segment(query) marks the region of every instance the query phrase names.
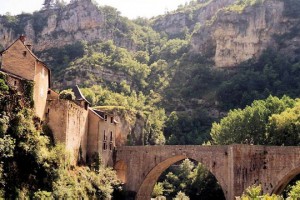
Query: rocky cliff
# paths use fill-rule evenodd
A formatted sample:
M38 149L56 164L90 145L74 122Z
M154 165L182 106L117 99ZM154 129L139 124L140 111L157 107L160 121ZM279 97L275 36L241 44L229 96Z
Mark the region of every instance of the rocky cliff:
M74 43L74 41L85 40L89 42L95 41L113 39L118 46L122 46L130 49L134 49L135 45L130 35L134 35L134 33L129 33L133 28L124 27L123 21L128 19L119 16L118 12L113 8L109 7L99 7L90 0L83 0L79 1L75 1L63 7L58 7L39 11L34 13L32 16L24 14L17 16L2 16L0 19L0 32L1 38L0 43L4 48L18 37L18 34L24 33L29 38L27 42L33 44L36 51L47 49L54 47L60 47L65 45Z
M283 45L278 44L278 37L287 34L297 26L299 19L287 14L295 2L291 0L285 1L265 0L261 1L255 0L251 1L231 0L206 0L194 5L192 4L176 12L168 14L162 17L155 19L152 26L158 31L164 31L170 38L184 34L188 30L191 35L191 52L200 53L207 57L211 57L214 62L216 67L232 67L250 59L259 57L263 51L269 47L278 48ZM291 53L296 49L295 44L299 43L299 37L295 36L287 41L280 41L284 43L284 51Z
M282 34L284 31L282 24L285 19L283 15L284 7L284 3L280 1L265 1L264 3L246 7L241 12L229 9L224 9L218 12L215 18L212 22L206 24L192 36L192 51L197 52L210 52L215 62L215 67L231 67L240 64L240 63L249 59L258 57L266 48L275 43L273 35L278 34Z
M219 9L221 9L235 2L237 0L199 0L196 2L192 2L187 6L178 10L156 18L153 21L153 27L156 31L160 32L164 32L172 38L177 36L185 32L186 30L193 31L196 24L203 25L209 20L216 15Z

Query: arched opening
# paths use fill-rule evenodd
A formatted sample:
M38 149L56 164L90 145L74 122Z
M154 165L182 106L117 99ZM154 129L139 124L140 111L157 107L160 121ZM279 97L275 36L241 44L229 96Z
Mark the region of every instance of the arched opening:
M274 189L272 193L280 195L284 195L282 196L287 197L287 192L288 194L289 188L290 186L295 184L297 180L300 180L300 167L297 168L291 171L282 178L274 188Z
M152 198L157 198L164 197L168 200L177 199L183 198L184 196L189 198L191 200L210 200L212 199L225 200L225 197L221 187L215 177L203 164L191 159L185 159L171 165L167 170L165 170L159 178L157 183L155 184L154 189L152 193Z
M161 176L170 166L177 165L184 160L188 158L187 157L183 155L179 155L168 159L160 163L155 167L151 170L144 180L139 189L137 195L136 199L139 200L150 199L155 185ZM221 196L223 197L219 198L214 198L220 200L224 199L225 200L225 197L222 189L220 185L219 186L220 190L222 194ZM192 159L191 159L193 163L198 163L198 162ZM202 167L207 169L203 164ZM196 168L196 165L192 168ZM216 178L215 181L217 182Z
M117 162L114 167L115 170L118 178L122 183L126 183L126 176L127 166L124 161L121 160Z

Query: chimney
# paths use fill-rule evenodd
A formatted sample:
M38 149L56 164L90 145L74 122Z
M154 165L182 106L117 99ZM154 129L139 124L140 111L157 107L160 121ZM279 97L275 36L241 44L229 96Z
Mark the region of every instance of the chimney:
M21 34L19 38L24 45L26 38L26 36L22 34L22 36Z

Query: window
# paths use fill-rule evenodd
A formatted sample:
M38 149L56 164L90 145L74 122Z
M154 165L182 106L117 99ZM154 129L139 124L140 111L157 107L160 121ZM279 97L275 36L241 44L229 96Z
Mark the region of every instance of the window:
M107 121L107 115L104 116L105 121Z
M112 124L114 122L114 118L112 116L110 121L111 121Z
M113 141L113 135L111 130L110 135L110 141Z
M106 141L107 140L106 131L104 129L104 136L103 140Z
M113 141L113 132L111 130L110 135L110 141Z
M107 149L107 145L105 141L103 144L103 150L106 150Z
M27 53L27 51L23 51L23 56L26 57Z
M114 143L110 142L109 147L110 150L114 149L113 148L113 144Z
M14 86L18 85L17 84L17 81L14 81Z

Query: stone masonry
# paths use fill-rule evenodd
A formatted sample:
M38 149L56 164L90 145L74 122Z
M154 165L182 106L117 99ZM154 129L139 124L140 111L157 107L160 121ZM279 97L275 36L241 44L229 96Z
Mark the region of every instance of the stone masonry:
M125 183L125 190L136 192L136 200L143 200L150 199L153 188L160 175L170 166L177 162L187 158L197 161L204 165L216 178L222 189L227 200L234 200L236 196L240 196L246 188L254 184L261 184L263 188L264 193L276 194L280 194L291 179L300 173L300 147L268 146L240 145L231 145L229 146L143 146L121 147L117 149L114 160L114 167L117 172L118 177Z

